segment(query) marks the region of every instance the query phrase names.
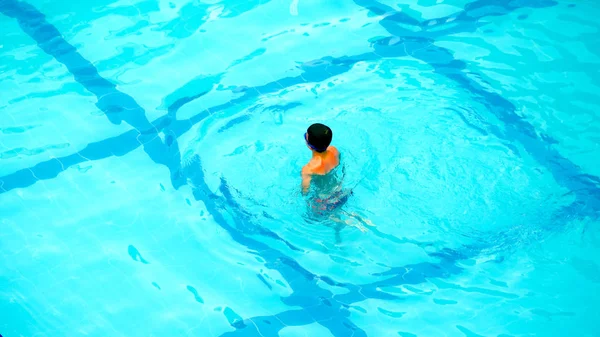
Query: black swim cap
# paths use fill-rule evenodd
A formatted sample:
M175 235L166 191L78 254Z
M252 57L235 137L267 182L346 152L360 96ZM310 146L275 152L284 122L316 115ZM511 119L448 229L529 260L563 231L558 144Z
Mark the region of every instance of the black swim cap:
M332 140L332 130L328 126L319 123L315 123L310 126L307 130L308 143L314 147L315 151L322 152L326 151Z

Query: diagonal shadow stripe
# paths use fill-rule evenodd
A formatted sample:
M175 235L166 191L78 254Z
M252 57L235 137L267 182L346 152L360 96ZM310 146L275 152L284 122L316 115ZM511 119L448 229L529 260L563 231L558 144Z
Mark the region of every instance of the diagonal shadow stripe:
M365 336L365 333L348 320L348 305L369 298L397 300L395 296L376 290L380 286L392 286L402 284L414 284L422 282L429 278L445 278L462 270L455 266L455 262L468 256L461 254L436 254L443 261L438 264L425 263L416 265L394 268L380 276L388 276L384 280L362 286L338 283L326 277L319 277L302 268L297 262L278 251L259 241L249 238L243 229L231 227L219 212L221 207L237 207L228 190L227 184L223 182L220 189L224 196L224 201L213 194L205 183L199 159L181 169L176 138L206 116L207 112L203 112L185 121L177 121L164 117L157 120L146 131L129 133L123 138L129 142L127 149L133 147L132 134L139 144L140 137L148 141L142 143L150 157L157 163L169 166L174 180L191 179L195 182L194 197L205 203L221 227L227 230L234 240L250 249L265 259L267 267L279 271L294 290L294 294L282 300L287 304L303 307L302 311L285 312L265 319L277 320L285 325L303 325L313 321L318 322L328 328L334 336ZM265 93L279 91L284 86L289 86L310 81L319 81L347 71L358 61L379 59L385 52L390 56L405 56L420 50L423 46L431 44L431 40L405 39L409 43L413 43L412 47L399 52L399 48L389 48L382 44L376 44L374 53L367 53L353 57L335 58L326 57L316 62L304 64L305 76L287 78L257 88L248 88L243 96L238 99L210 110L223 109ZM442 49L434 49L438 56L435 60L424 57L436 70L446 75L454 74L456 70L464 70L464 65L455 60ZM276 332L264 335L264 331L269 331L266 322L257 318L247 319L244 327L236 327L234 334L243 336L268 335L276 336ZM331 285L350 289L350 293L336 297L317 285L318 279ZM158 129L168 133L164 143L156 135ZM238 223L242 224L241 228L253 225L242 219L238 211ZM486 96L483 101L493 105L493 100ZM106 109L110 111L111 104L106 104ZM102 148L101 141L95 145ZM136 124L135 119L130 119L131 123Z
M117 90L114 84L101 77L95 67L81 56L61 35L55 27L45 21L45 16L34 7L26 3L12 0L0 0L0 12L6 15L17 19L24 32L31 36L45 52L54 57L71 71L78 82L98 97L98 107L115 123L126 122L135 128L121 135L90 144L77 153L64 157L52 159L37 165L30 169L20 170L0 180L0 194L17 187L28 186L41 179L52 179L66 169L81 162L123 155L141 146L153 161L169 168L173 187L178 188L186 183L186 177L181 174L181 158L177 138L207 116L209 112L205 111L187 120L171 122L177 110L183 103L177 100L169 110L169 114L150 123L146 118L144 109L131 97ZM257 234L281 241L294 250L300 250L272 231L257 224L252 233L246 228L238 229L249 234ZM157 135L160 129L165 135L164 141ZM196 99L204 94L199 94L190 99ZM236 103L231 101L227 107Z
M24 32L37 42L38 46L46 53L52 56L59 62L66 66L77 82L98 97L97 107L104 112L112 123L119 124L123 121L141 131L148 130L153 127L146 118L144 110L135 101L132 97L117 90L115 84L101 77L95 67L78 53L76 49L65 40L56 28L45 20L45 16L34 7L27 3L15 0L0 0L0 12L9 17L16 19Z
M67 156L52 159L18 171L0 178L0 194L19 188L30 186L41 180L54 178L70 167L86 161L103 159L113 156L122 156L144 145L144 149L155 162L166 165L170 169L172 182L176 189L186 183L179 174L180 164L180 157L177 139L211 114L241 105L260 96L276 92L300 84L310 82L319 82L349 71L356 62L378 58L374 53L367 53L353 58L336 59L331 57L326 57L318 61L307 63L302 66L303 73L298 76L285 78L255 87L241 87L236 90L244 94L239 97L222 104L201 112L187 119L177 120L175 118L178 109L187 104L203 96L207 92L203 92L187 97L182 97L178 99L168 107L168 114L157 119L150 123L151 127L147 131L131 130L123 134L90 144L78 152ZM298 103L272 107L285 111L297 107ZM158 133L162 133L166 136L164 142L159 138Z
M377 15L386 15L378 23L393 36L375 41L375 53L384 56L411 56L427 63L438 73L452 80L472 95L474 99L484 105L492 115L504 124L506 130L503 135L496 129L490 130L499 138L521 144L531 157L548 169L557 183L574 192L578 203L583 202L588 206L577 210L586 211L587 215L597 216L600 211L600 179L583 173L579 167L559 153L552 145L559 142L549 137L540 138L532 125L516 113L516 106L498 94L488 91L466 73L466 63L455 59L450 51L435 45L435 41L427 31L423 34L414 32L402 26L409 25L429 28L431 20L420 24L404 13L395 11L377 1L363 0L355 0L356 3L370 10ZM473 31L478 28L477 21L484 16L506 14L517 9L526 7L537 8L555 6L558 2L551 0L527 0L515 1L493 0L478 0L465 6L464 11L452 16L455 21L468 24L453 27L452 32ZM448 22L450 17L435 20L437 25ZM575 209L569 205L568 209ZM441 34L437 30L435 34Z
M65 65L76 81L98 98L97 106L113 124L119 124L124 121L136 129L105 141L88 145L84 151L62 158L53 159L37 165L32 169L21 170L10 176L7 180L1 178L0 187L3 191L11 190L13 184L20 186L27 185L35 182L37 177L53 178L63 170L81 161L80 157L86 160L86 155L93 157L103 158L107 157L107 151L113 151L117 155L126 153L138 147L132 141L133 136L153 161L172 167L178 160L177 156L157 137L157 131L154 125L147 120L144 109L130 96L117 90L114 84L100 76L96 68L79 54L76 49L65 40L56 28L45 20L45 16L34 7L27 3L14 0L0 0L0 13L17 20L23 31L32 38L45 53L52 56L59 62Z
M419 28L414 30L405 29L401 35L407 37L414 37L414 36L431 38L469 31L473 31L487 24L480 21L485 17L496 16L503 16L522 8L545 8L555 6L558 2L553 0L477 0L466 4L462 11L443 17L424 20L421 21L412 17L405 11L400 11L374 0L354 0L355 4L368 10L373 14L382 17L379 23L382 27L398 30L398 24Z
M263 316L246 319L232 326L237 330L220 336L253 336L276 337L281 329L287 326L300 326L316 322L324 326L336 337L349 336L366 336L365 332L348 319L351 304L369 299L377 299L399 301L399 297L381 291L378 287L389 287L407 284L417 284L433 278L447 278L462 271L455 263L473 256L448 250L429 254L441 260L439 264L423 263L394 268L383 274L387 279L363 286L337 282L326 276L320 276L312 273L301 266L295 260L263 243L242 234L231 227L218 210L226 207L232 209L240 221L252 222L233 198L226 181L222 178L219 190L223 193L222 197L215 196L206 184L200 158L196 155L190 163L184 167L184 175L192 181L194 199L203 202L219 226L228 231L232 239L263 259L266 268L278 271L288 283L294 293L282 299L283 303L303 309L283 312L270 316ZM322 288L317 282L323 282L331 286L344 288L350 291L343 295L335 295L330 291Z

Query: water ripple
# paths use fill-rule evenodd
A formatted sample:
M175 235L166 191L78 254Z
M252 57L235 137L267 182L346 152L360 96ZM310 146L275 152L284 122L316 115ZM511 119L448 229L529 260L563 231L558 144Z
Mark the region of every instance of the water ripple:
M529 247L575 232L581 219L598 217L600 180L572 162L562 151L562 138L532 121L533 115L505 96L520 87L505 80L528 66L520 63L527 59L573 73L591 64L596 51L578 54L582 62L549 61L553 54L544 48L537 51L517 46L471 41L513 65L493 74L489 63L458 57L456 48L439 42L449 35L480 34L483 27L490 30L496 18L514 16L518 23L529 21L519 10L557 6L558 2L546 0L514 1L477 0L446 16L430 18L370 0L353 1L371 14L388 35L371 39L360 52L341 56L324 56L299 62L296 73L249 86L226 83L227 77L244 63L257 63L269 55L269 48L260 47L210 75L192 74L194 79L165 97L160 108L167 114L152 121L139 103L114 85L128 69L136 69L169 52L175 41L203 33L209 22L240 17L240 13L263 13L265 1L172 4L164 21L149 21L146 14L159 12L155 2L140 2L132 6L112 5L95 7L98 13L146 17L109 33L112 42L150 31L167 34L171 42L153 47L122 43L117 56L98 63L89 62L35 8L21 1L0 0L1 12L17 19L24 32L35 39L39 47L66 67L78 83L98 98L97 106L112 124L127 123L132 129L114 137L92 143L70 155L49 160L0 178L2 196L9 198L41 180L50 180L82 162L129 155L140 147L153 162L165 168L174 190L191 190L196 203L187 200L187 205L205 206L212 224L227 233L231 246L219 247L231 254L253 254L264 269L251 272L276 300L294 309L254 316L235 307L241 305L229 294L218 294L228 304L215 308L231 329L222 336L276 336L286 327L318 323L335 336L365 336L388 326L364 318L414 320L432 308L423 303L461 308L466 314L458 317L434 310L462 333L470 337L496 330L483 330L465 315L484 316L473 309L481 297L506 309L496 314L507 322L520 317L509 309L527 307L531 314L545 318L578 317L571 311L522 304L528 300L526 278L512 275L529 271L518 263ZM348 207L375 219L378 226L365 234L344 229L343 240L335 242L332 229L302 220L299 202L297 172L307 154L300 137L307 124L316 119L332 121L340 146L351 165L348 182L359 192ZM185 285L187 300L199 307L214 305L215 295L197 291L198 284L165 279L149 284L167 294L177 283ZM165 260L154 254L150 265L132 244L126 250L142 272L153 273ZM568 261L587 281L596 282L597 262L574 257ZM540 82L560 86L561 81L541 71L538 77L521 81L533 91ZM407 327L396 333L402 336L425 335L424 331ZM285 2L281 12L297 14L298 2ZM594 101L594 95L576 89L579 102ZM24 66L18 72L34 75L38 66ZM497 277L483 286L479 277L488 273ZM280 297L274 290L280 284L291 292ZM100 75L101 69L117 71L109 80ZM591 111L580 124L592 123L595 117ZM217 93L226 97L225 103L213 104ZM26 100L32 93L14 98L13 103ZM316 25L320 30L333 29L332 25ZM55 92L42 90L32 95L47 95ZM235 260L219 257L229 267ZM280 274L276 281L264 270ZM18 130L2 127L3 135ZM565 115L552 111L554 120ZM563 57L575 57L562 49ZM244 163L244 174L240 174L240 162ZM515 29L506 36L516 38ZM511 58L507 50L518 52ZM485 316L494 311L486 307Z

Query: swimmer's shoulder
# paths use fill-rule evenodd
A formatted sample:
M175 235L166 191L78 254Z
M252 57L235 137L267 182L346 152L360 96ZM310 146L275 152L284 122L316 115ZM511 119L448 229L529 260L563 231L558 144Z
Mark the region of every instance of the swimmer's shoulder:
M336 147L334 146L330 146L329 145L328 150L334 157L337 162L339 162L340 157L340 153Z
M340 161L340 153L336 147L332 146L331 145L328 149L332 154L334 158L335 165L336 167L339 163Z

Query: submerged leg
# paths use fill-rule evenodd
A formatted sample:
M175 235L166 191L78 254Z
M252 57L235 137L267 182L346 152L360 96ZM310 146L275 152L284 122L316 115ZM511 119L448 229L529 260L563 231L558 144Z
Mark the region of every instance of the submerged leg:
M343 211L344 210L340 211L347 216L347 217L352 218L360 222L366 226L373 227L375 227L375 223L374 225L370 220L363 217L353 212L349 213L351 212Z
M345 220L343 220L339 217L335 215L330 215L330 219L338 223L340 223L344 224L348 226L357 228L363 232L366 232L367 230L358 220L354 221L350 218Z
M335 236L336 244L340 244L341 242L341 235L340 233L343 227L343 225L341 224L339 224L335 226Z

